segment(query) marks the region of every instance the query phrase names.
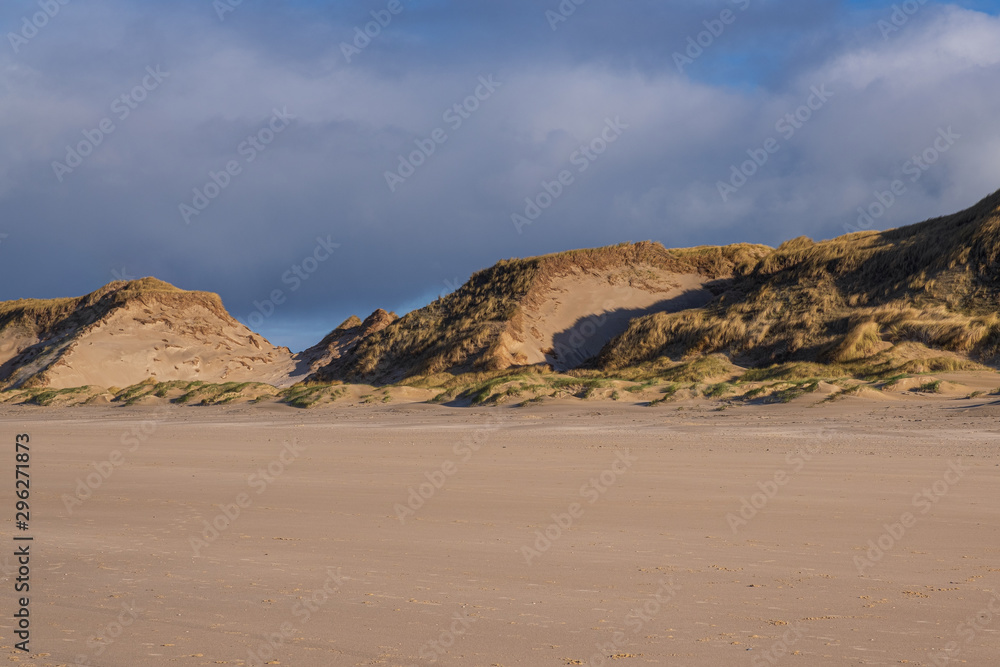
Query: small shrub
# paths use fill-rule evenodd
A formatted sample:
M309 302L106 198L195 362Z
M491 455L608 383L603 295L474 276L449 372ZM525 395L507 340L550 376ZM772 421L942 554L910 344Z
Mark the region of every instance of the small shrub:
M663 389L663 395L661 398L650 401L647 405L649 408L669 401L675 397L680 388L680 384L672 384Z
M723 357L719 355L710 355L663 371L661 375L664 379L677 382L699 382L707 378L728 375L732 370L731 364Z
M785 389L777 391L768 398L768 402L775 402L788 403L795 399L808 393L815 392L818 388L819 381L814 379L811 383L801 383Z
M913 390L913 391L923 393L941 393L941 381L931 381L923 384Z
M336 401L347 393L343 388L323 384L321 385L297 385L283 391L278 394L282 401L293 407L306 409L316 406L326 397L331 401ZM262 399L258 396L257 401Z
M719 398L730 392L733 386L728 383L723 382L723 383L714 384L705 389L703 393L706 398Z

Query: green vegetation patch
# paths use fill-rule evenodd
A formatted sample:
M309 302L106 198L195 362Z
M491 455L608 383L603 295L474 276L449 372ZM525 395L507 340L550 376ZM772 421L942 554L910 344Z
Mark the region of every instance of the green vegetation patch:
M726 358L720 355L710 355L661 371L661 377L665 380L673 382L701 382L707 378L730 375L733 371L733 366Z
M324 384L300 384L281 391L278 396L282 402L293 407L305 409L311 408L321 404L334 402L346 394L346 389L340 385Z
M648 403L648 407L652 407L671 401L676 395L681 388L680 384L676 383L669 385L663 389L663 396L653 400Z
M793 384L793 386L775 391L766 398L764 402L773 403L787 403L808 393L814 392L818 390L819 384L819 380L812 380L810 381Z

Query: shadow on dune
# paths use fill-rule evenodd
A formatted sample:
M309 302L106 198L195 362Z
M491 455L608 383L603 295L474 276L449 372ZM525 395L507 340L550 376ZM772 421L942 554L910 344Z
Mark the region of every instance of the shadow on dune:
M647 308L629 309L617 309L599 314L595 314L580 318L570 327L554 335L552 349L545 351L546 361L558 372L578 367L599 354L608 342L625 331L633 319L657 313L668 312L677 312L688 309L704 307L717 295L708 288L700 288L686 291L674 297L658 302Z

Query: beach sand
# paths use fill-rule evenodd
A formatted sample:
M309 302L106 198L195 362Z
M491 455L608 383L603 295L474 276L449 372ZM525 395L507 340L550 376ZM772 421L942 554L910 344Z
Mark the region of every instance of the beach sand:
M976 400L932 399L886 402L852 398L807 409L800 405L750 406L718 411L710 403L648 407L570 400L520 408L464 409L416 404L298 410L284 406L77 408L2 407L0 423L11 471L15 433L31 436L31 654L13 649L13 474L2 487L4 544L0 640L6 665L462 665L491 667L565 665L991 665L1000 656L1000 516L1000 402L988 397Z

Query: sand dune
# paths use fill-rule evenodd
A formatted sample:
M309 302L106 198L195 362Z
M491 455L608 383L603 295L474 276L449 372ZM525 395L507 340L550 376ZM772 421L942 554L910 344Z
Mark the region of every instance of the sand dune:
M154 376L159 381L181 380L213 382L258 381L286 387L305 375L288 349L276 347L231 317L216 294L184 291L150 278L137 281L112 283L94 293L77 299L9 302L2 304L6 321L0 329L0 379L8 388L29 385L65 388L87 385L126 387Z
M161 381L196 379L208 382L232 382L255 381L285 386L294 382L295 363L289 350L275 347L237 322L220 321L205 308L195 305L179 311L168 307L129 307L120 309L78 338L48 372L49 387L60 388L95 384L101 386L128 386L152 376Z

